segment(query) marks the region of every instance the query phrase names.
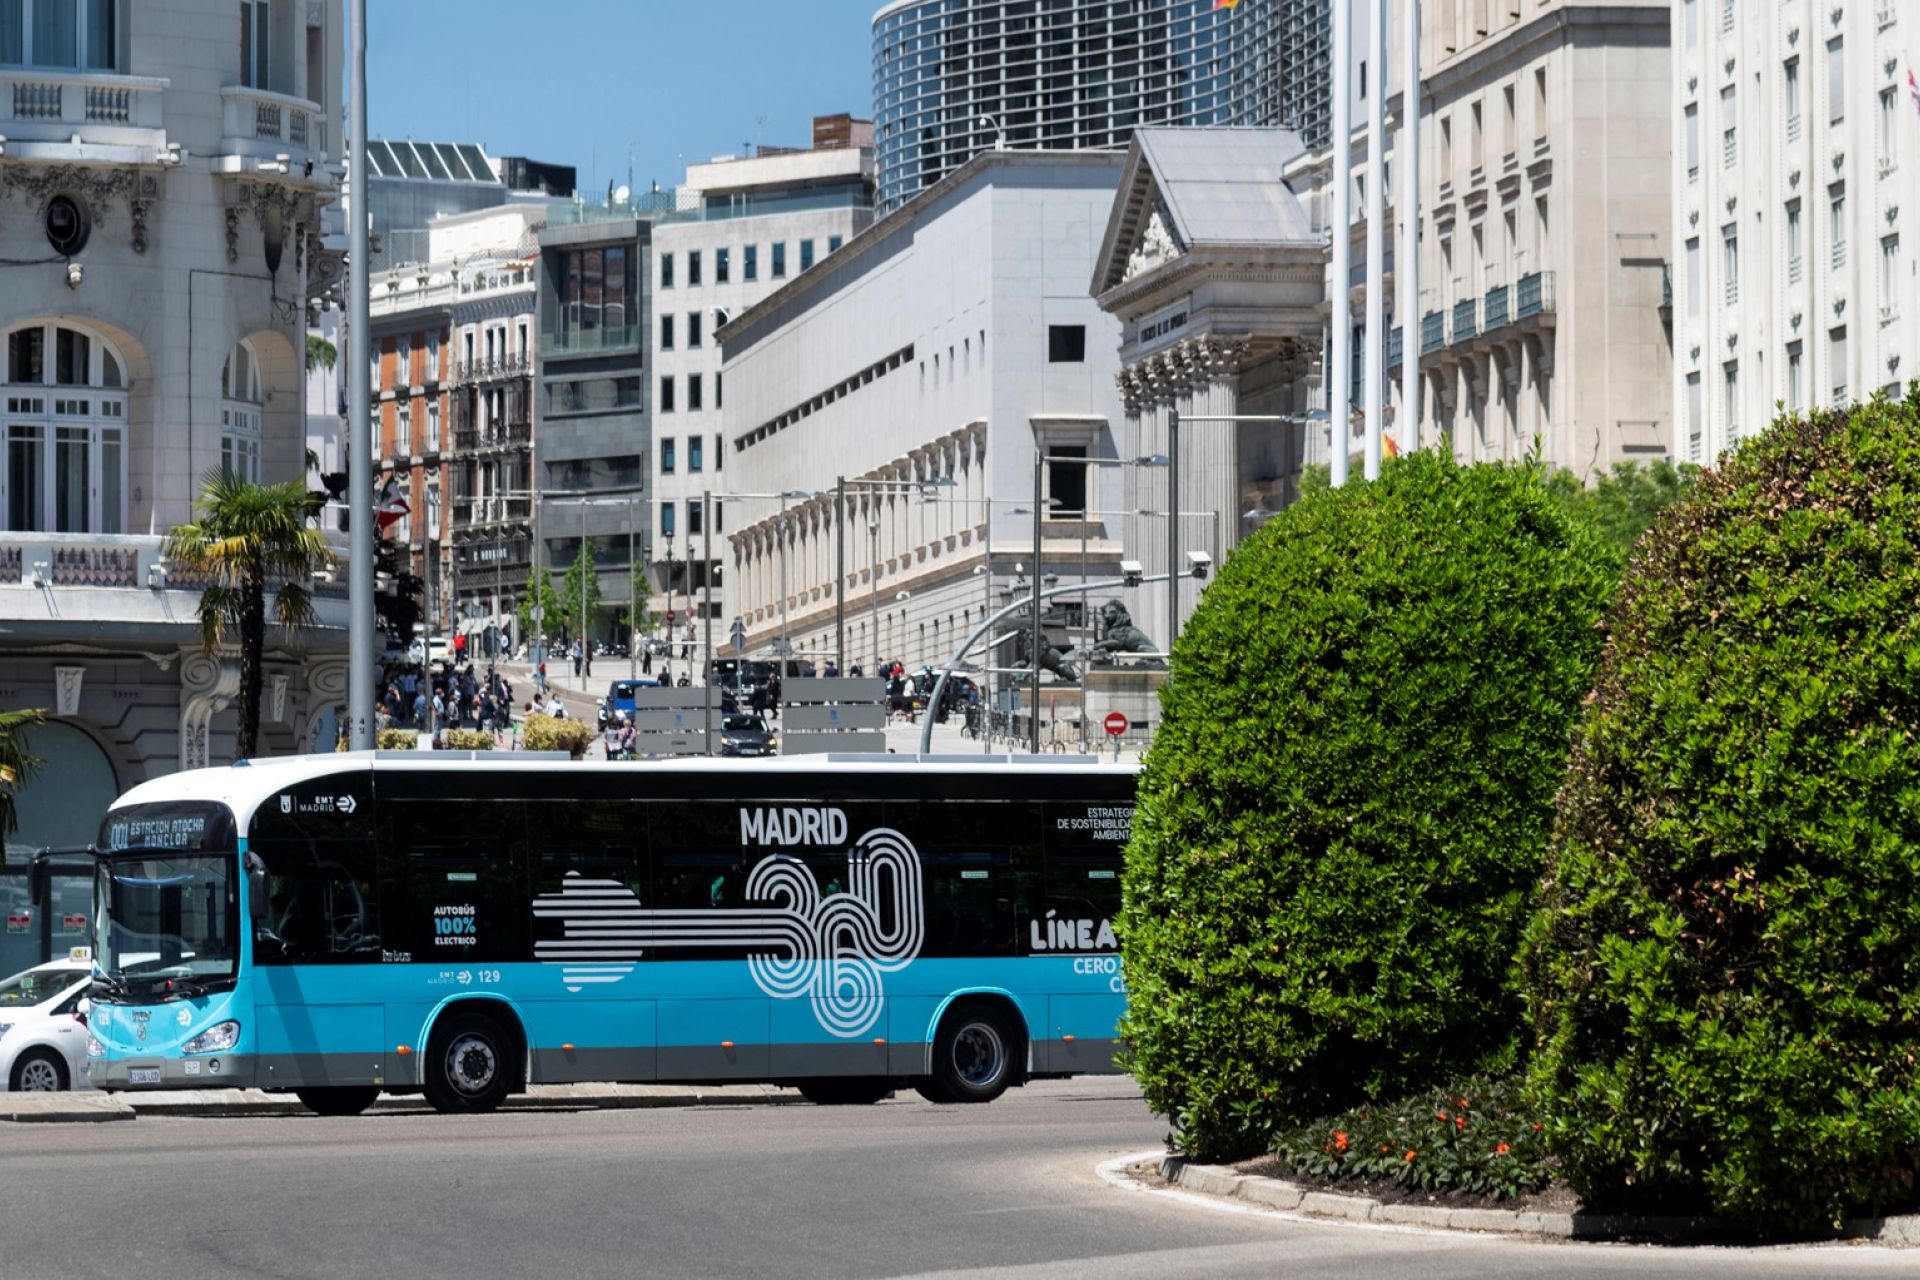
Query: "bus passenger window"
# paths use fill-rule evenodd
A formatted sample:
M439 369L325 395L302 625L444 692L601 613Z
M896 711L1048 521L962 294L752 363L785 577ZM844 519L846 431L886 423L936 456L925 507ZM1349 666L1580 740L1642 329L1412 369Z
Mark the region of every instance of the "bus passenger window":
M268 871L268 910L264 920L255 925L255 959L260 964L377 963L381 957L378 880L373 873L373 848L368 842L308 840L294 835L254 840L249 849L260 857Z

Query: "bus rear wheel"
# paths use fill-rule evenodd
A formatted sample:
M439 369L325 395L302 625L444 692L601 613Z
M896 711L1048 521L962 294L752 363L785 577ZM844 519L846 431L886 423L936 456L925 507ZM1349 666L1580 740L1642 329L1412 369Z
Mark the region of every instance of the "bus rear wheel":
M445 1113L475 1113L495 1111L510 1091L517 1059L510 1035L494 1020L478 1013L457 1012L441 1021L429 1041L423 1084L426 1099L436 1110Z
M831 1106L848 1106L873 1105L894 1091L894 1081L886 1078L856 1077L828 1077L800 1080L794 1085L808 1101L816 1105Z
M322 1117L345 1117L360 1115L376 1100L380 1091L377 1087L321 1087L295 1090L297 1098L309 1109Z
M930 1101L942 1103L986 1103L1000 1096L1014 1082L1019 1038L1004 1016L989 1006L975 1004L953 1010L943 1022L935 1041L932 1076L914 1083L917 1091Z

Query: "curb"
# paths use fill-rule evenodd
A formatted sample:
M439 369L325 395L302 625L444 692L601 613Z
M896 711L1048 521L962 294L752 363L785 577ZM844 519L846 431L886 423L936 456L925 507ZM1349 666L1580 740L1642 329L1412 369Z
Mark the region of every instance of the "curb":
M246 1088L145 1095L120 1095L92 1092L26 1096L0 1095L0 1123L82 1123L156 1116L203 1118L264 1118L312 1115L296 1097ZM597 1086L588 1088L563 1086L535 1086L535 1091L508 1096L499 1111L528 1111L550 1109L613 1110L732 1106L760 1107L804 1104L797 1091L757 1086L720 1086L703 1090L662 1088L654 1086ZM400 1095L382 1094L365 1114L398 1114L429 1111L428 1104L417 1094Z
M1307 1189L1282 1179L1236 1173L1229 1168L1196 1164L1178 1156L1166 1156L1159 1167L1163 1177L1186 1190L1241 1201L1264 1208L1335 1220L1597 1242L1713 1243L1755 1238L1709 1218L1682 1216L1618 1215L1454 1208L1439 1205L1385 1204L1373 1198ZM1819 1237L1815 1241L1867 1241L1890 1246L1920 1246L1920 1214L1851 1220L1844 1230Z

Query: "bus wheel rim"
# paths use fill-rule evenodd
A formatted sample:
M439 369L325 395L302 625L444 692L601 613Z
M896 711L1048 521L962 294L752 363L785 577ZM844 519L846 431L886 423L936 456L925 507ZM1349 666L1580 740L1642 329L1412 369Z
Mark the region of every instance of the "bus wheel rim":
M974 1088L987 1087L996 1081L1004 1069L1005 1049L1002 1039L994 1028L982 1023L972 1023L962 1028L954 1039L953 1060L956 1073L963 1082Z
M36 1059L25 1064L21 1072L21 1091L26 1092L50 1092L59 1091L59 1081L58 1074L52 1063L41 1059Z
M464 1094L478 1094L487 1090L493 1083L497 1070L497 1057L491 1043L478 1035L465 1035L456 1039L449 1048L447 1059L447 1075L454 1087Z

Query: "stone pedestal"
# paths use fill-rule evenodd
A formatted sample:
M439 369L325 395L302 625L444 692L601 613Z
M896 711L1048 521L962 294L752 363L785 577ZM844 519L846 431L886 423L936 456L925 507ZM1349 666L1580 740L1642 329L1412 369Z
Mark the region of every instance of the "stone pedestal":
M1081 707L1081 693L1078 684L1042 684L1039 692L1043 743L1055 736L1079 741L1078 721L1083 714L1090 719L1085 739L1095 747L1112 744L1104 728L1104 719L1115 710L1127 716L1130 726L1121 743L1143 743L1150 738L1159 720L1158 691L1168 678L1168 671L1141 667L1095 668L1085 672L1085 707ZM1032 692L1023 686L1017 690L1016 714L1024 720L1029 708Z

